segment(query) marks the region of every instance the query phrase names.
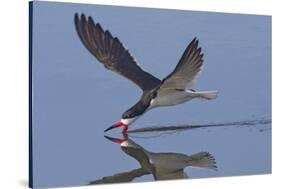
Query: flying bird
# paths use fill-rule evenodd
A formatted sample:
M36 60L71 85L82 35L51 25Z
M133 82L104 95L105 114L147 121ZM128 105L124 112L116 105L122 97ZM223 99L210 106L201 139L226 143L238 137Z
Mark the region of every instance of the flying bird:
M152 109L152 108L164 106L171 106L179 104L198 98L210 100L216 98L218 91L195 91L193 88L194 81L202 69L203 61L203 54L198 46L198 41L195 37L186 48L183 54L175 68L168 76L161 80L142 69L128 50L117 37L113 37L111 33L107 30L104 30L99 23L95 23L91 16L87 17L83 14L80 16L76 13L74 17L75 27L79 37L82 43L93 56L108 69L125 77L141 88L143 92L141 97L138 102L122 114L120 121L117 122L105 130L105 132L114 128L123 127L123 133L127 133L129 124L130 125L145 113Z

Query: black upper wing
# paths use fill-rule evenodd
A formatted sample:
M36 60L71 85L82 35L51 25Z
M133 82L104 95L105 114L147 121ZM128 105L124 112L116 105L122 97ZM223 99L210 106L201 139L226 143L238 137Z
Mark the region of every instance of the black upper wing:
M123 45L118 38L112 36L108 30L104 31L99 23L95 23L91 17L86 18L83 13L80 18L76 12L75 17L75 22L76 30L82 42L87 49L108 69L120 74L133 82L137 85L144 91L149 90L155 87L160 84L160 80L152 75L142 70L137 64L135 59Z

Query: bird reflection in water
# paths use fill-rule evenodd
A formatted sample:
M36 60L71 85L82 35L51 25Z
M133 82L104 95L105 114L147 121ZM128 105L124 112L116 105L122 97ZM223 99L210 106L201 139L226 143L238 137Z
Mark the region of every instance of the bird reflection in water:
M209 152L200 152L189 156L185 154L168 152L164 153L159 153L151 152L147 150L129 138L127 134L123 134L123 139L118 138L114 138L106 136L104 137L115 143L120 145L122 150L128 155L132 157L138 161L141 167L130 171L116 174L111 176L103 177L102 179L90 182L90 184L112 183L123 182L129 182L138 177L151 174L153 175L154 180L163 180L176 179L189 178L184 171L184 168L189 167L196 167L209 169L213 170L217 170L217 167L215 159Z

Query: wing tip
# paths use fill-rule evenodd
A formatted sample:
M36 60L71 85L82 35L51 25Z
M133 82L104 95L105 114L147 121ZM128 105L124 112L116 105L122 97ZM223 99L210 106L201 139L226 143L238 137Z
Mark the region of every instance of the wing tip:
M193 44L199 43L198 37L195 36L191 42Z
M81 21L83 22L86 21L86 17L84 13L80 14L77 12L74 14L74 19L76 24L77 23Z
M74 15L74 19L75 25L77 25L79 21L79 13L77 11Z
M75 12L74 17L77 18L82 17L80 18L84 17L86 18L86 17L84 13Z
M200 57L201 56L202 59L204 55L202 52L202 49L199 45L198 47L199 43L199 39L196 37L195 36L191 42L190 41L190 46L189 50L192 51L200 52L198 53Z
M90 16L88 16L88 22L94 24L95 24L95 23L92 17Z
M80 18L82 22L86 22L87 21L86 17L84 13L82 13Z
M98 24L97 22L96 27L99 31L100 30L101 33L104 33L104 30L99 22Z

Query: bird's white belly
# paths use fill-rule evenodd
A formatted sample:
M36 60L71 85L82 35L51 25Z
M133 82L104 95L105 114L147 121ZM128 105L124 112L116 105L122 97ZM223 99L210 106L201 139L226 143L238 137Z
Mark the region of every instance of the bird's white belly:
M154 99L151 100L150 106L153 108L153 107L162 106L171 106L183 103L187 101L192 99L193 97L188 92L184 91L175 91L168 93L160 95L159 95Z

